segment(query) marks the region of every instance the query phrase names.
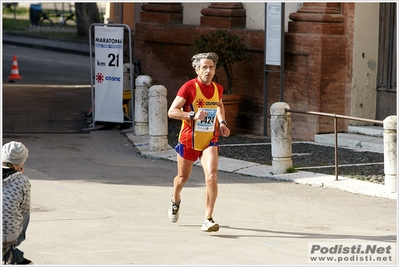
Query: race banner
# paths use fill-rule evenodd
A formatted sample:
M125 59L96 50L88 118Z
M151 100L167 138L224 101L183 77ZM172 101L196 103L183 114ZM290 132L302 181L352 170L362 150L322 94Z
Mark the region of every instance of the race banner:
M95 108L94 117L95 121L114 122L123 123L124 119L122 103L123 99L123 27L111 27L95 26L95 62L92 64L95 64Z

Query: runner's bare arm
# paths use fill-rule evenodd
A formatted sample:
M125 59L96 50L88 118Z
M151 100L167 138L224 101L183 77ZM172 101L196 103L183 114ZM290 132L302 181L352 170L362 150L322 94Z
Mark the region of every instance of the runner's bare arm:
M183 120L190 120L189 112L186 112L181 109L184 105L186 103L185 99L179 96L176 96L176 97L172 103L168 111L168 117L172 119ZM207 112L203 110L198 112L194 115L194 120L202 120L207 116Z
M219 122L224 121L225 119L225 112L224 105L222 99L219 100L219 101L216 115Z
M220 123L221 121L225 121L225 112L224 105L222 99L220 99L219 102L217 112L217 116L220 126L220 134L224 137L228 137L230 134L230 129L228 129L227 125Z

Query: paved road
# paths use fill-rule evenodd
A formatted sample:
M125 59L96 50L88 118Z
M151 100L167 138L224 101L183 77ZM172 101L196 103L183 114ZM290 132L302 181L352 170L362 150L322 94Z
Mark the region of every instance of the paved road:
M16 84L24 84L77 85L90 85L90 58L91 57L77 54L65 53L44 49L33 48L10 44L3 44L3 82L7 84L9 80L8 78L11 72L11 68L14 54L17 58L19 73L22 78L23 79L15 81Z
M195 166L192 176L182 194L181 218L175 225L168 221L167 213L176 167L175 163L167 160L142 158L137 156L134 146L125 135L115 129L95 131L86 134L32 134L10 133L3 134L3 143L13 140L22 141L29 149L30 155L26 164L26 173L32 180L32 212L26 240L21 246L26 256L38 265L161 265L309 265L308 254L308 244L321 244L325 242L341 245L369 243L387 245L396 244L397 227L396 212L396 200L360 195L337 190L253 177L235 173L219 172L219 196L214 216L222 228L217 233L204 233L199 230L204 211L203 197L205 192L201 167ZM32 116L41 113L30 112ZM41 68L32 64L31 68Z
M396 243L396 200L364 196L337 190L314 187L223 172L219 172L220 192L214 217L221 226L220 232L206 233L199 231L204 210L203 203L204 188L202 170L195 166L191 179L182 193L181 219L175 225L168 221L167 212L172 186L172 179L175 174L175 163L169 161L140 158L125 135L115 130L93 131L89 134L63 134L5 135L3 141L18 140L27 145L30 155L26 164L27 174L32 179L32 211L27 240L20 246L35 264L66 265L84 265L88 264L111 265L143 264L184 265L273 265L308 264L308 247L310 243L358 244L382 242L386 245Z
M91 90L90 86L59 86L26 84L22 85L18 84L4 84L2 88L3 104L3 133L71 133L82 132L83 129L88 127L87 119L86 115L92 105L91 96Z

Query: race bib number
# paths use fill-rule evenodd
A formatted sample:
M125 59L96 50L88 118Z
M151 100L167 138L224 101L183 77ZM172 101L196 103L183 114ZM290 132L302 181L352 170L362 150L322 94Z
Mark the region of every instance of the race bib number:
M213 132L215 123L217 109L205 108L199 108L198 111L204 110L209 114L202 120L197 120L195 130L201 132Z

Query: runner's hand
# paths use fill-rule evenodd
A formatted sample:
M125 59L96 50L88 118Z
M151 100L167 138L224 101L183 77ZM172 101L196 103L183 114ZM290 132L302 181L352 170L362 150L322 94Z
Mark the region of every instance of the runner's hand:
M221 124L220 127L220 134L224 137L228 137L230 135L230 131L226 125L225 124Z

